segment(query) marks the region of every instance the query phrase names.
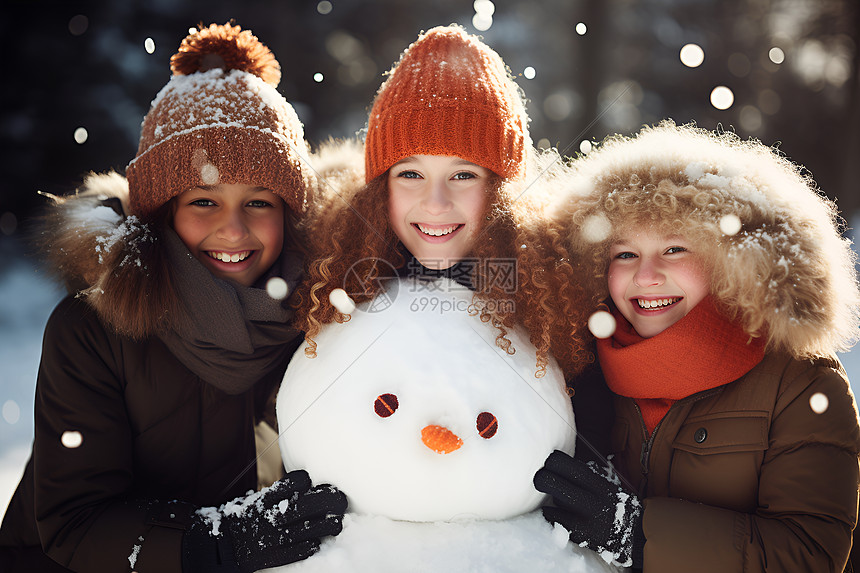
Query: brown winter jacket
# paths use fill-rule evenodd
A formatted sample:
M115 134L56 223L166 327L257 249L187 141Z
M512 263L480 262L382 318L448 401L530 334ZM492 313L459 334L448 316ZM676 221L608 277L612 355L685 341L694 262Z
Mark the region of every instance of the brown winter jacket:
M689 572L692 563L698 572L842 572L849 555L851 531L857 520L860 441L856 408L841 364L824 359L800 361L780 353L771 353L749 373L732 383L676 401L648 440L640 413L633 399L615 396L616 420L611 440L618 470L631 481L645 500L643 527L647 540L644 550L644 571L662 573ZM828 407L822 414L815 413L810 406L810 397L819 392L827 397Z
M196 506L217 505L256 488L254 426L270 393L278 386L287 361L248 392L231 396L207 384L182 365L156 336L140 343L112 333L82 299L68 297L57 306L47 324L36 392L34 452L0 528L0 546L33 547L43 545L47 555L75 571L129 571L129 557L136 553L135 571L179 572L182 525L170 516L166 501L184 500ZM79 448L64 447L61 438L66 431L78 431L82 439ZM40 477L35 480L34 463Z
M298 331L285 328L283 350L270 355L264 375L248 389L229 393L214 385L224 380L204 380L184 365L154 331L136 339L120 333L130 331L127 317L113 310L135 306L158 318L161 313L145 283L155 263L146 259L142 265L124 265L135 244L128 238L106 247L103 238L130 220L113 215L128 196L124 178L116 174L89 176L83 192L58 202L44 236L51 263L75 293L58 304L46 326L35 398L35 436L32 456L0 526L0 571L55 571L50 559L76 572L126 571L180 573L183 526L193 506L217 506L258 487L255 426L260 419L274 420L273 396L300 338ZM111 291L84 287L103 284L121 271L127 287ZM62 441L65 434L73 439L80 436L80 446L67 448ZM273 469L283 471L278 455ZM137 323L157 324L155 319ZM174 500L190 503L180 507Z

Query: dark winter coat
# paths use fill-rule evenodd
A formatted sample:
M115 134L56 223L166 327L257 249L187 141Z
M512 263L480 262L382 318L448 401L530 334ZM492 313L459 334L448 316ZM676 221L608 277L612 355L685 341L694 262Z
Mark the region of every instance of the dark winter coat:
M696 572L842 572L849 556L851 531L857 520L860 440L856 408L842 366L834 360L799 361L781 353L772 353L741 379L724 386L695 394L674 404L648 440L639 410L633 399L617 396L615 403L617 417L611 440L617 466L645 498L644 531L647 540L644 553L644 571L661 573L688 572L694 563ZM824 413L813 412L809 399L818 392L827 397L828 405Z
M35 398L35 437L33 453L0 527L0 570L53 571L52 560L78 572L126 571L173 573L181 572L181 543L188 512L181 512L176 500L199 506L217 506L257 488L255 427L278 386L298 340L285 340L284 350L267 374L245 392L227 393L190 371L154 333L139 340L120 334L122 325L108 323L91 296L69 297L60 302L47 322ZM71 224L57 240L83 251L94 243L92 235ZM73 260L60 272L71 282L92 277L99 263ZM73 198L68 213L105 203L101 190L95 203L85 197ZM116 176L106 186L125 183ZM130 296L145 296L129 287Z

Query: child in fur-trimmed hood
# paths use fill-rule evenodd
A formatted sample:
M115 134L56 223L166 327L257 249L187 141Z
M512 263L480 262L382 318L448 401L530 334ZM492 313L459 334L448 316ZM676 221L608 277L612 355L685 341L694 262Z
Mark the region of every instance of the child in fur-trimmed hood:
M555 209L552 226L591 278L595 301L606 300L617 327L597 342L598 358L607 384L614 393L615 418L610 450L624 486L611 482L595 468L555 453L535 478L537 488L552 495L556 506L545 508L545 517L568 528L572 541L606 549L620 561L650 571L730 571L842 571L846 566L857 516L860 437L856 404L836 352L849 348L857 338L860 303L852 253L834 206L794 164L758 142L665 121L631 138L616 136L573 164L568 191Z

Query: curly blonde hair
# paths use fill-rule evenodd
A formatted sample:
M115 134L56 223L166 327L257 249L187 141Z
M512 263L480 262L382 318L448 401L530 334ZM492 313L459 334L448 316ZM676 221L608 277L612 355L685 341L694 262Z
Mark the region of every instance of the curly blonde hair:
M728 318L739 321L750 335L765 338L767 351L783 351L802 359L847 350L857 340L860 311L860 298L850 242L842 236L844 225L833 202L820 192L812 179L788 159L755 140L744 141L733 133L715 133L690 125L678 126L667 120L654 127L645 127L634 137L612 136L586 157L575 162L563 196L554 207L553 226L564 236L572 253L590 268L585 274L594 301L607 297L606 274L609 262L608 248L626 228L652 225L658 232L685 236L710 270L712 296Z

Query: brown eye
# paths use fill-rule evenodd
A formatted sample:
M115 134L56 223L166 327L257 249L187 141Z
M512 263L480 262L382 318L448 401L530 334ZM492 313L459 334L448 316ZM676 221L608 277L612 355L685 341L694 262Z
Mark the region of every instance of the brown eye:
M399 405L397 397L393 394L382 394L375 400L374 409L377 415L384 418L391 416L397 409Z
M483 412L478 415L476 424L478 432L483 438L488 439L492 438L496 433L498 429L498 422L496 417L491 413L487 412Z

